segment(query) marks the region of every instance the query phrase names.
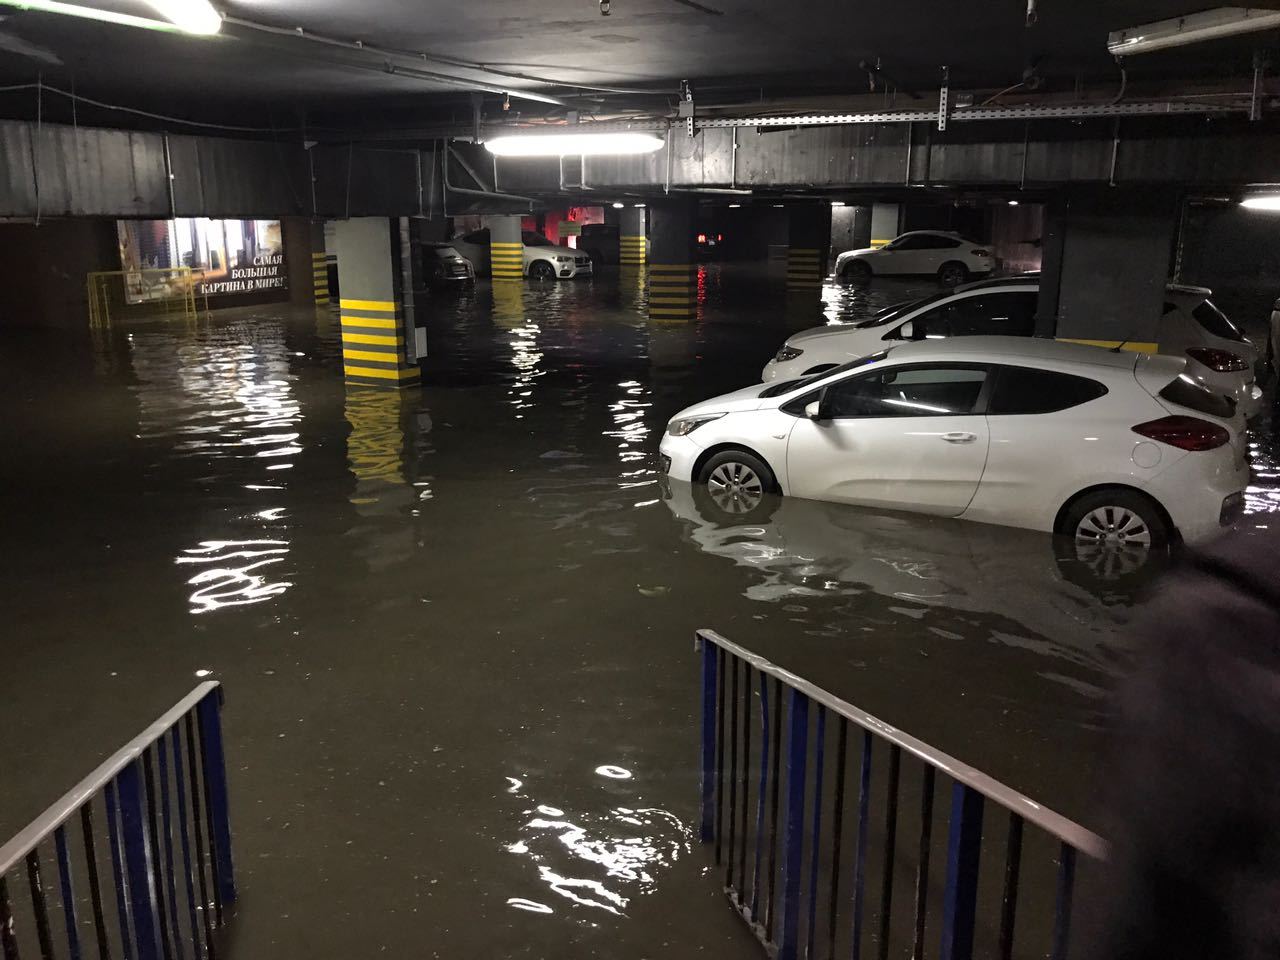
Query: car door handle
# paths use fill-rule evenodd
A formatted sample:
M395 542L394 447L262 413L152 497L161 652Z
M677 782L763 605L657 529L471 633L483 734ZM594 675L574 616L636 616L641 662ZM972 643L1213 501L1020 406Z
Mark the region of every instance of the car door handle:
M950 443L969 443L977 440L977 435L969 432L949 432L941 435L942 439Z

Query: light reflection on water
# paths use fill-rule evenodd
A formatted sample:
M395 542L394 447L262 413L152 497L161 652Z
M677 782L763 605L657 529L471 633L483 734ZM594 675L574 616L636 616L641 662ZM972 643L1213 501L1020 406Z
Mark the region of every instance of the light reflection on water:
M253 494L281 495L287 491L286 475L303 451L300 428L303 418L301 403L293 394L290 358L279 324L258 324L251 321L208 329L202 337L177 338L162 324L138 329L126 338L137 383L140 439L170 443L173 458L205 461L220 468L202 479L205 487L221 488L224 497L234 485ZM174 560L176 567L196 569L188 579L190 612L198 615L275 600L294 585L286 563L290 545L284 507L268 506L231 519L224 536L201 539L195 546L182 548Z
M545 803L521 811L528 818L519 829L519 838L505 845L506 852L528 859L536 870L536 879L553 894L575 905L622 917L633 898L652 892L662 871L671 867L692 849L692 831L679 817L664 809L613 804L600 813L583 811L572 818L564 810ZM552 902L526 897L511 897L506 902L514 908L553 914ZM613 781L629 779L631 772L612 764L597 768L597 774ZM522 781L508 777L508 793L525 800Z

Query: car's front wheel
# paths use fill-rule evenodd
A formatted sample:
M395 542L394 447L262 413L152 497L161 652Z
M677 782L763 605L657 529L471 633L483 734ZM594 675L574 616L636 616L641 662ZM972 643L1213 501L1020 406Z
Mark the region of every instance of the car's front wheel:
M873 275L873 269L863 260L852 260L843 267L841 275L843 279L856 284L864 284L869 283Z
M546 261L540 260L533 262L529 268L529 277L534 280L541 281L550 281L556 279L556 272L554 267Z
M776 487L776 481L769 467L757 456L745 450L731 449L722 451L709 458L699 471L698 482L706 485L709 496L716 506L727 514L746 515L754 513Z

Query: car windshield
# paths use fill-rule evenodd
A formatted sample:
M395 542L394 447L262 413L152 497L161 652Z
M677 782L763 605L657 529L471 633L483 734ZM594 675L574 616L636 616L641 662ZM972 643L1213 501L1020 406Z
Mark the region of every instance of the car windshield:
M542 246L549 247L556 246L548 238L536 233L527 232L523 234L523 241L526 246Z
M450 246L434 247L435 256L441 259L453 259L460 258L460 255L456 249Z
M800 379L785 381L772 385L761 392L760 398L770 398L805 389L815 383L831 376L843 373L878 362L887 356L887 351L882 351L850 361L832 368Z
M953 295L951 291L947 291L916 300L899 302L883 309L872 317L866 320L856 322L852 326L858 329L868 329L888 324L908 313Z

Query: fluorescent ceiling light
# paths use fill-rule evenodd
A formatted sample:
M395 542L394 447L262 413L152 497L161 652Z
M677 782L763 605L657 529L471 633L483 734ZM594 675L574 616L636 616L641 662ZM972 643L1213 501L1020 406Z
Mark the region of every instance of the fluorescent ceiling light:
M836 200L838 201L831 201L831 207L841 207L845 206L845 202Z
M1241 206L1250 209L1276 212L1280 212L1280 194L1272 194L1270 195L1263 195L1246 198L1241 202Z
M739 203L732 203L728 205L730 209L740 208L743 205Z
M1280 11L1243 7L1222 7L1109 33L1107 47L1113 56L1129 56L1216 39L1280 27Z
M1019 201L1015 199L1007 201L1009 206L1019 206Z
M552 157L570 155L588 156L641 154L655 152L664 146L664 140L651 134L634 132L612 133L579 133L523 134L501 136L485 142L486 149L496 156L519 157Z
M625 207L625 204L622 202L613 202L612 207L616 209L621 209Z
M5 6L76 17L138 28L172 32L178 29L174 23L126 14L54 0L0 0L0 6Z
M635 208L645 208L647 204L643 203L634 203L633 206Z
M211 35L220 32L222 17L207 0L148 0L149 5L184 32L199 35Z

